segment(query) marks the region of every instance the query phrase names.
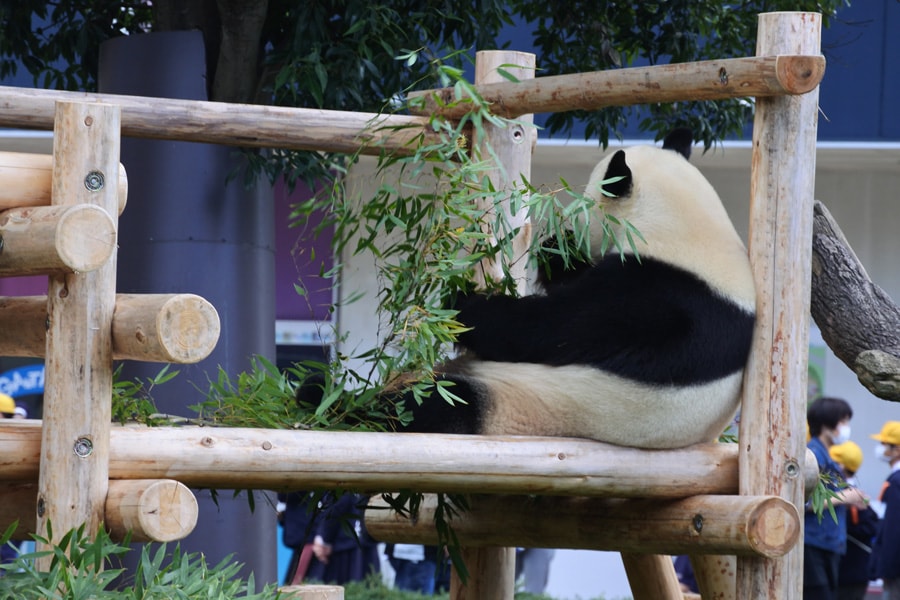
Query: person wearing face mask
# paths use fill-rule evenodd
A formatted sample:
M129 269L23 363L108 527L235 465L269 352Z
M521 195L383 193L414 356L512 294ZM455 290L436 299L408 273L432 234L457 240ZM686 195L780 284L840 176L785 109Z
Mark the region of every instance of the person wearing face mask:
M883 486L879 499L884 507L882 522L875 540L870 564L872 578L881 578L883 582L882 600L900 600L900 421L888 421L883 426L881 432L870 436L880 442L876 449L876 456L890 465L891 472Z
M847 534L847 505L864 508L869 500L858 488L847 486L840 465L829 455L829 447L849 441L850 435L850 421L853 415L850 405L843 399L823 396L810 404L806 413L810 439L807 446L816 457L820 474L835 497L831 498L835 517L826 509L823 514L817 514L812 505L808 503L805 514L803 600L836 600L838 596L838 576L840 560L846 550Z

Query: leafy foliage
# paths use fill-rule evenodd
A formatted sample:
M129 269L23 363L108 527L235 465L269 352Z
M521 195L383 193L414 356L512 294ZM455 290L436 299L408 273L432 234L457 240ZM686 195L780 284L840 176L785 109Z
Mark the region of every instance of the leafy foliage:
M143 423L149 425L159 424L163 421L163 417L159 415L155 403L152 398L152 393L154 388L169 381L177 375L178 371L169 371L170 365L164 366L157 375L144 381L136 380L120 380L122 364L114 372L113 392L111 413L113 422L125 423L130 422Z
M116 580L124 573L124 569L106 568L130 550L127 539L120 545L112 541L102 527L92 536L88 536L83 526L67 532L57 544L50 544L52 526L48 523L48 537L36 536L36 540L48 549L18 556L13 562L0 565L3 572L0 578L0 597L21 599L94 600L167 600L175 597L185 600L240 598L251 600L275 599L278 595L274 586L268 585L258 594L252 574L246 581L237 576L242 565L227 557L211 568L201 554L183 554L178 545L172 550L162 543L154 553L149 545L142 546L141 557L132 581L123 584ZM52 556L48 570L38 570L34 559ZM7 544L15 528L15 523L0 537L0 543Z

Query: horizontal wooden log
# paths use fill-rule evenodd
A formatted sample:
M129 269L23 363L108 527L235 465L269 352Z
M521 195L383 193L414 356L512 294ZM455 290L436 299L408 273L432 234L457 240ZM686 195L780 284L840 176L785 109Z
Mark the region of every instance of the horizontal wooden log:
M99 206L87 204L16 208L3 211L0 215L0 277L20 276L66 272L84 273L93 271L104 265L112 257L117 246L117 229L115 221Z
M405 489L424 492L497 493L622 497L673 498L712 494L735 494L737 490L737 449L735 444L701 444L677 450L646 450L619 447L583 439L515 436L478 436L396 433L299 431L185 426L152 428L132 425L111 429L109 470L111 479L140 479L173 478L191 487L282 490L339 488L378 492ZM24 420L0 421L0 479L9 481L37 479L41 422ZM799 475L814 483L819 469L810 452Z
M220 334L220 320L217 312L211 304L200 296L189 294L147 294L141 295L117 294L112 326L114 357L126 356L133 360L186 364L200 362L214 350Z
M356 112L213 102L19 88L0 86L0 126L49 130L53 128L54 106L57 101L82 102L100 102L121 107L121 135L144 138L189 141L254 148L276 148L353 154L359 150L364 154L377 155L383 152L413 153L419 145L435 143L439 140L425 117L399 115L382 115Z
M0 152L0 210L32 206L50 206L51 200L52 155L47 154ZM120 164L118 178L118 213L121 214L125 207L127 199L127 177L124 166Z
M569 548L657 554L727 554L781 557L797 543L801 529L799 510L779 497L705 495L675 500L654 499L568 498L498 495L477 495L469 497L469 509L451 520L451 525L461 545L469 547L498 546ZM376 540L433 545L439 542L434 524L436 497L427 494L416 517L397 515L383 500L373 498L365 517L367 530Z
M494 113L508 117L516 117L524 114L580 110L596 110L607 107L652 103L803 94L815 89L824 75L825 61L824 56L765 56L661 65L542 77L515 82L494 83L475 86L479 93L492 107ZM471 104L455 102L453 88L410 93L411 111L417 114L437 114L449 118L459 118L471 110Z
M105 524L114 539L123 539L127 532L132 531L132 541L141 542L149 541L168 542L184 539L195 528L199 513L197 500L191 491L182 483L172 480L111 480L105 506Z
M334 585L321 585L306 584L302 585L284 586L278 588L282 598L293 600L344 600L344 591L343 587Z
M112 538L117 541L122 541L129 530L132 534L132 542L169 542L182 539L192 532L197 522L199 511L196 499L191 491L184 485L174 480L118 480L110 482L104 510L104 523ZM14 522L19 522L13 539L29 539L29 535L35 532L38 489L37 482L7 483L0 488L0 528L4 529Z
M137 360L149 362L166 362L184 364L199 362L208 356L215 347L220 333L220 321L215 309L207 300L192 294L155 294L135 295L117 294L112 326L113 358L117 360ZM47 300L46 296L24 296L20 297L0 297L0 328L8 334L0 338L0 355L43 357L46 350Z

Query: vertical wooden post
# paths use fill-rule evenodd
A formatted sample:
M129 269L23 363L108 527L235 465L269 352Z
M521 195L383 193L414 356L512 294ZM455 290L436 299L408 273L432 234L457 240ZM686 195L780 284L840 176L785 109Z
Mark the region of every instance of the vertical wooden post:
M804 503L802 465L805 458L805 428L812 227L818 99L818 89L804 95L757 99L753 133L749 248L758 293L755 344L745 378L740 431L739 480L740 494L781 496L803 510ZM742 600L798 598L802 597L803 545L799 544L782 559L739 558L737 568L737 597ZM821 15L813 13L772 13L759 15L757 55L820 54Z
M52 526L55 541L72 528L85 524L89 534L95 533L102 520L108 485L112 379L111 323L115 301L115 255L114 251L106 264L93 272L53 275L49 277L46 371L37 512L37 531L46 537L48 520ZM51 199L53 204L66 205L83 203L99 205L116 221L118 197L120 111L118 107L96 103L61 102L56 105ZM115 247L116 237L114 232L106 242Z
M512 600L514 593L515 548L484 547L463 549L462 555L469 572L468 582L464 586L454 572L451 577L451 600ZM484 160L493 154L499 162L489 175L496 190L514 190L522 177L530 181L532 153L537 131L529 125L533 122L533 115L523 115L517 120L522 123L503 128L486 123L482 147L478 148ZM507 81L498 71L499 67L519 80L534 78L536 60L534 54L511 51L484 51L476 53L475 85ZM514 240L515 257L525 256L530 242L530 231L524 211L512 212L507 202L503 208L509 229L520 228ZM526 293L526 260L516 260L511 270L520 294ZM482 264L483 270L481 285L486 278L498 280L503 277L499 265L486 261Z
M628 553L623 552L621 556L634 600L682 600L683 596L674 567L673 560L670 556Z
M493 153L498 163L489 175L495 190L512 190L518 187L522 178L530 180L532 155L537 133L532 124L534 115L523 115L516 120L520 123L503 128L485 122L485 138L478 149L483 160L489 160ZM519 80L534 79L535 63L535 54L512 51L484 51L476 53L475 85L509 81L497 71L502 70ZM527 220L527 211L523 210L513 213L508 202L503 205L505 220L510 230L519 229L513 241L514 255L517 259L525 256L529 249L531 228ZM526 294L526 260L514 260L511 270L520 294ZM481 285L486 279L501 280L503 275L500 265L486 259L482 264ZM489 200L484 200L479 209L492 210ZM490 230L491 224L486 221L483 226L490 235L497 233Z

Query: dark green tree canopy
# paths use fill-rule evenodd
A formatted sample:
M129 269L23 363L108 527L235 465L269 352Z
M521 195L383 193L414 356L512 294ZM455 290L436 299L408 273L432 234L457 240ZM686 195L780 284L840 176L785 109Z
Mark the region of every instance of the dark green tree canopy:
M630 66L637 61L652 63L678 62L753 55L757 13L784 10L816 11L825 14L826 23L847 0L758 0L728 4L714 0L663 0L626 3L590 0L390 0L325 0L307 3L288 0L125 0L114 2L96 0L23 0L0 4L0 78L24 66L39 87L92 90L95 86L99 43L114 36L164 30L199 29L205 35L210 99L228 102L247 102L361 111L381 111L389 101L415 82L430 88L428 61L404 64L395 57L424 47L435 57L444 57L463 49L450 60L462 62L477 49L495 48L502 28L515 23L530 30L541 76ZM652 106L639 126L658 135L676 125L689 125L706 145L742 129L752 108L747 102L727 101ZM615 108L589 113L564 113L551 116L547 126L551 132L567 132L576 118L587 122L586 137L597 137L604 145L621 130L631 112Z

